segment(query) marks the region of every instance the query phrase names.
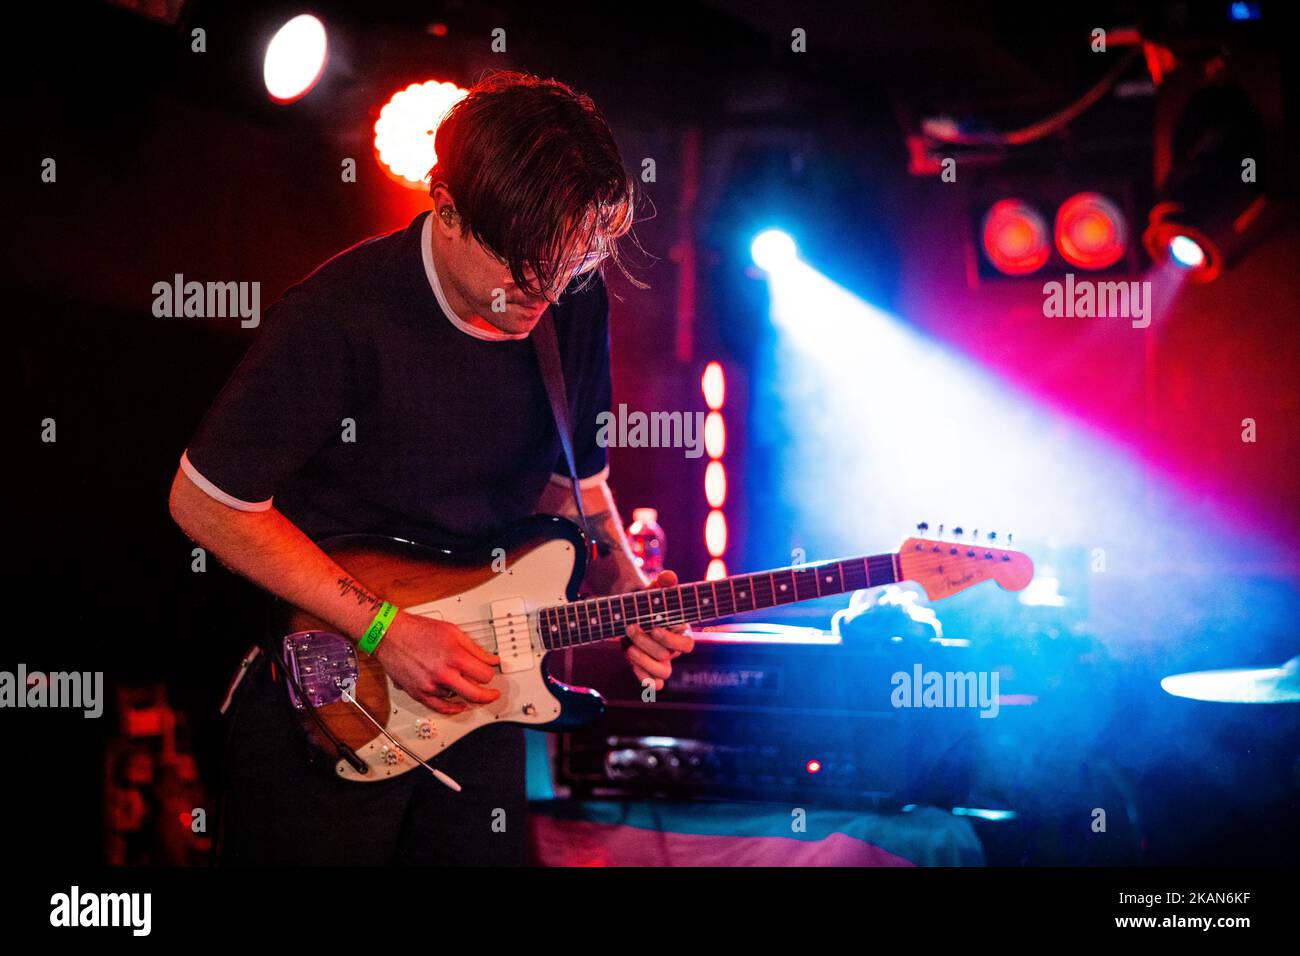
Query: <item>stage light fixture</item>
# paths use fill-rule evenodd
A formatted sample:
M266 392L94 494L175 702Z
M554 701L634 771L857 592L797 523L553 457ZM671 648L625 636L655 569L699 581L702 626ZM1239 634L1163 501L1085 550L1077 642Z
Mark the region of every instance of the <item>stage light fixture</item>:
M1178 264L1191 282L1208 283L1234 264L1264 234L1279 212L1279 204L1271 198L1268 177L1280 165L1274 152L1275 139L1269 132L1276 124L1267 85L1252 79L1243 86L1225 60L1216 77L1200 88L1185 90L1164 105L1157 126L1158 196L1142 238L1144 246L1154 262Z
M263 75L267 93L273 101L283 104L291 103L306 95L317 83L324 71L328 57L328 41L325 27L319 19L308 13L291 18L275 33L268 45L264 56Z
M721 509L725 503L727 491L727 481L724 466L720 460L712 460L706 468L705 477L706 500L712 509Z
M701 385L704 398L709 409L715 411L720 410L725 398L725 377L723 369L720 363L712 360L706 367L702 376Z
M1028 275L1043 267L1049 259L1051 248L1047 226L1042 216L1029 204L1017 199L1005 199L997 202L986 213L981 226L982 244L989 263L1001 273L1011 276Z
M705 416L704 435L706 452L711 459L719 459L724 455L726 439L725 423L720 412L714 411Z
M421 84L412 84L394 94L381 110L374 127L374 146L379 162L394 179L407 187L421 189L427 187L427 176L436 162L434 135L438 125L449 110L467 94L466 90L451 83L431 80Z
M1180 234L1174 236L1169 242L1169 254L1176 263L1190 269L1201 268L1206 262L1206 256L1201 246L1193 239L1185 235Z
M725 516L720 510L714 509L709 513L705 526L705 541L708 552L714 558L720 557L726 552L728 534Z
M1073 266L1089 270L1099 270L1111 267L1124 256L1128 245L1128 229L1125 217L1116 204L1097 192L1080 192L1067 199L1059 208L1055 219L1054 236L1056 246L1062 257Z
M769 229L757 234L751 245L751 255L756 265L769 273L797 261L797 247L792 237L783 231L776 229Z

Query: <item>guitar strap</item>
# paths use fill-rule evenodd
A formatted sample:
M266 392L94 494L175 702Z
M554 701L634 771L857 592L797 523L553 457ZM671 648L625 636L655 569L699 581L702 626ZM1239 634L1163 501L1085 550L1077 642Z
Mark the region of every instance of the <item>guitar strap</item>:
M596 539L589 525L582 498L580 484L577 473L569 415L569 408L557 338L551 309L547 308L531 336L533 342L556 426L559 433L582 530L587 540L591 559L598 555Z

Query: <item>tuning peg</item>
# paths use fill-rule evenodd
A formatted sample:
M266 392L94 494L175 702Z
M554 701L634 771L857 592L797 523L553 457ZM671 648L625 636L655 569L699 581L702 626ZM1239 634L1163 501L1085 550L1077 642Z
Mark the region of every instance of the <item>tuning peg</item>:
M927 522L922 521L916 525L917 531L923 534L929 530L929 526Z
M937 537L942 539L944 534L944 525L942 523L938 526Z
M994 531L988 533L988 540L991 542L995 542L997 539L997 533Z
M958 526L953 529L953 533L956 537L960 538L963 533L962 527Z

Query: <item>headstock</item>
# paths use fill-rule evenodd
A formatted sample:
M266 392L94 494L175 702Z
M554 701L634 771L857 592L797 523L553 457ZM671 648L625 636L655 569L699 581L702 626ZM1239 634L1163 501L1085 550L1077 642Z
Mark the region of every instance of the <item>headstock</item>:
M1021 552L993 546L997 539L996 533L989 533L983 543L978 540L978 532L973 533L970 540L962 540L963 530L959 527L952 530L957 540L946 540L924 537L910 537L903 542L898 553L902 578L920 583L930 600L942 599L985 580L995 580L1003 589L1017 591L1026 587L1033 578L1034 570L1032 560ZM924 523L917 527L923 533L929 530Z

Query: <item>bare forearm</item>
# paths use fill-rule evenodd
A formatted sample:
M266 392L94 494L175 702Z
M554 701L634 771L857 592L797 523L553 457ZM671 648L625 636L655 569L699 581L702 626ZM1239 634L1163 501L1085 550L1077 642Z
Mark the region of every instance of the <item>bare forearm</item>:
M323 621L355 640L363 633L378 610L382 596L376 595L346 572L282 514L274 509L261 512L241 512L212 499L178 470L171 492L170 509L175 521L187 535L233 571Z
M604 594L624 593L645 587L650 581L637 566L611 491L607 483L583 490L583 503L592 532L605 555L590 563L585 576L586 586L595 593ZM538 506L539 511L563 516L578 523L578 515L571 488L553 482L548 485Z

